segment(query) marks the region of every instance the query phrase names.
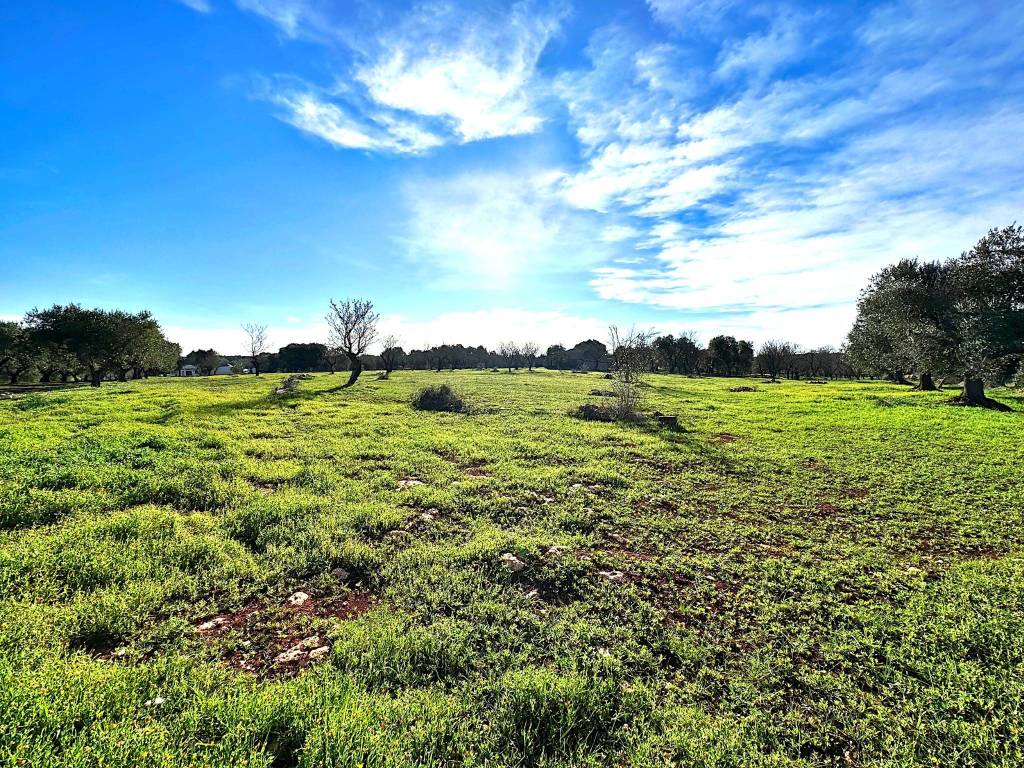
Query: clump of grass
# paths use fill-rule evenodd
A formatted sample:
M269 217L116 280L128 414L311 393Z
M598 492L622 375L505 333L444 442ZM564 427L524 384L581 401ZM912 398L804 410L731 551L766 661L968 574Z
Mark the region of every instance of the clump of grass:
M619 421L631 423L640 423L645 421L644 415L634 410L621 408L617 405L608 405L588 403L578 407L571 415L587 421L612 422Z
M420 390L412 400L412 406L419 410L442 412L465 412L468 408L464 400L453 388L446 384L436 386L427 386Z

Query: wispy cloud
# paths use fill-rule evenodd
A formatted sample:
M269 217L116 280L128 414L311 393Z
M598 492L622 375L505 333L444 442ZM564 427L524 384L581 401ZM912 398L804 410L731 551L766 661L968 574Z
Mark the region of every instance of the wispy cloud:
M423 4L391 21L379 20L360 34L342 34L328 13L306 0L237 0L239 6L271 20L289 37L307 36L326 45L346 49L352 63L336 72L336 83L318 86L306 84L297 92L290 78L279 78L285 89L264 91L271 101L287 108L286 121L341 147L394 152L420 152L445 143L463 143L538 131L545 119L536 106L538 59L566 15L565 5L520 1L506 10L484 9L469 10L447 3Z
M706 76L735 83L735 89L671 92L657 85L662 78L641 77L634 45L620 34L598 33L590 45L592 68L560 76L557 90L567 102L572 125L584 149L584 166L564 179L565 199L575 206L634 217L632 226L647 230L637 241L642 263L613 262L595 269L591 285L602 299L670 309L727 313L733 325L745 318L781 323L799 316L834 323L846 322L857 290L879 265L904 255L947 256L967 246L992 224L1012 220L1024 201L1024 158L1016 149L1015 128L1024 110L1024 94L999 76L1011 49L1021 54L1021 20L1005 14L991 19L951 6L954 24L941 17L946 11L925 3L899 2L895 12L878 12L857 27L838 28L854 51L804 75L773 78L779 69L813 54L806 41L814 38L813 21L787 10L774 15L768 28L723 43ZM679 25L692 15L715 15L729 10L724 3L652 2L652 13L661 20ZM967 34L954 36L967 17L973 25ZM987 32L1005 46L994 50L986 43Z
M178 0L179 3L199 13L208 13L212 11L212 4L207 0Z
M284 86L274 84L263 89L264 98L282 108L281 117L287 123L336 147L402 153L420 153L444 143L441 138L412 122L400 120L385 114L375 116L358 115L346 104L333 101L309 84L292 82Z
M447 124L459 140L466 141L534 132L544 121L533 105L533 88L538 58L561 23L563 9L543 10L532 3L516 3L507 14L497 16L472 13L447 5L426 6L396 27L381 32L378 52L358 67L354 77L366 86L369 96L380 105L429 118L437 118Z

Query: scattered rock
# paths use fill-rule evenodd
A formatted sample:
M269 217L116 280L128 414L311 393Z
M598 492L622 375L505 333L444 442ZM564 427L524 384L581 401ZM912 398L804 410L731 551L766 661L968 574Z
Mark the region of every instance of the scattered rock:
M347 582L351 575L349 571L341 567L336 567L331 571L331 575L336 581L343 582Z
M409 476L400 480L397 487L402 488L413 487L415 486L424 485L423 481L413 476Z
M499 558L503 566L511 572L519 572L525 568L525 564L516 556L510 552L505 552Z
M301 606L311 599L309 594L301 591L297 591L289 597L287 601L290 606Z
M754 392L757 391L756 388L749 386L737 386L729 388L729 392L738 393Z
M556 556L569 550L568 548L560 545L553 545L547 549L546 554Z
M197 626L197 630L201 632L206 632L211 631L224 624L228 621L224 616L218 616Z
M330 653L330 646L320 646L309 651L308 656L311 661L322 657Z
M0 400L12 400L16 398L12 393L6 392L0 392Z
M299 661L307 655L307 651L300 645L278 654L274 659L274 664L290 664Z
M166 700L164 697L158 696L145 702L145 706L156 706L158 707L164 704Z
M622 571L614 570L600 570L597 575L613 583L620 583L625 580L625 575Z

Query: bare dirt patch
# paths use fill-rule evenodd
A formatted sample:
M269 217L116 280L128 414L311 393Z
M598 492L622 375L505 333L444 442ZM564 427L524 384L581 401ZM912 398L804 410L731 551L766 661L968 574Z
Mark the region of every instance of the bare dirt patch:
M740 439L738 436L728 433L720 433L714 438L716 442L723 443L732 443Z
M261 678L280 678L294 675L315 662L330 657L329 632L338 622L352 620L367 612L375 602L373 595L365 589L344 590L334 594L310 587L300 587L287 597L275 600L262 598L248 602L235 611L209 617L196 624L197 634L217 648L220 658L230 667L253 674Z

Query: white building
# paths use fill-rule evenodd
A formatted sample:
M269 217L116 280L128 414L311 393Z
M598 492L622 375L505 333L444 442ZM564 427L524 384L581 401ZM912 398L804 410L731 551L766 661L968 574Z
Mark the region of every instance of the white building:
M197 366L191 364L187 364L180 367L177 373L178 376L185 377L199 376L199 370Z

